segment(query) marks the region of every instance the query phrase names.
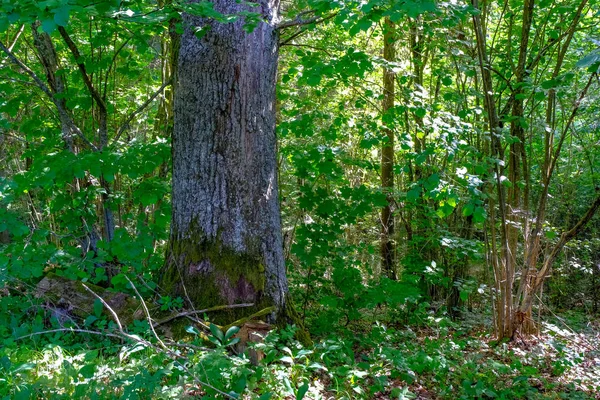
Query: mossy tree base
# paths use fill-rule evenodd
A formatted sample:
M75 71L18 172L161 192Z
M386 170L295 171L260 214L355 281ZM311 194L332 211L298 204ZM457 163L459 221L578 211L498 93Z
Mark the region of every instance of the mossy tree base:
M186 240L172 240L168 262L161 280L161 287L166 294L179 296L183 298L187 307L194 309L205 309L217 306L250 303L254 306L237 308L224 308L209 314L210 321L220 325L226 325L240 319L258 312L274 305L265 292L265 269L258 254L246 253L239 253L222 245L219 241L184 239Z
M198 243L190 239L186 240L172 241L171 250L160 285L165 293L182 297L189 307L195 309L217 308L207 314L210 322L226 327L240 326L249 321L262 320L282 328L289 324L297 326L296 338L307 347L312 344L311 338L295 308L290 293L285 295L283 304L279 307L269 295L266 285L265 269L258 254L238 253L224 246L217 241L202 241ZM173 321L171 331L175 337L183 336L188 321ZM217 307L243 303L254 305L247 307L233 308Z

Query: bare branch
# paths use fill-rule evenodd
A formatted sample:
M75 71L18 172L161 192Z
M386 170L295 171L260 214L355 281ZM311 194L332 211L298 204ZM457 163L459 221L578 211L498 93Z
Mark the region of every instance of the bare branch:
M178 318L201 314L214 311L218 311L226 309L242 308L246 307L250 307L254 306L254 303L245 303L241 304L235 304L231 305L217 306L201 310L184 312L173 315L155 323L154 326L158 326L159 325L164 324Z
M330 19L336 16L337 12L324 17L315 17L308 19L302 19L302 15L304 14L314 13L314 11L310 11L301 13L293 20L283 22L277 25L275 29L283 29L291 27L308 25L313 24L321 23Z
M81 60L82 58L76 45L63 27L59 26L58 29L60 33L75 59L76 64L77 64L85 84L92 97L96 102L99 108L99 146L101 150L108 145L108 130L107 126L108 114L107 108L104 99L94 86L90 77L87 72L85 65ZM109 224L107 224L107 228L110 232ZM110 240L110 233L109 235L108 234Z
M70 129L74 131L83 141L88 146L97 152L98 148L91 142L90 142L76 125L68 113L61 104L59 100L54 96L52 92L37 75L14 55L11 50L6 47L1 41L0 43L0 49L8 56L10 60L28 75L35 83L48 97L56 106L60 115L68 121Z
M102 111L106 113L106 107L103 99L100 94L93 85L93 84L87 72L85 65L81 60L81 55L76 45L63 27L59 26L58 29L60 33L75 59L76 64L77 64L80 71L85 84L94 99L98 104Z
M123 124L118 130L116 137L114 139L112 144L116 144L122 135L129 127L129 125L137 115L141 113L151 102L155 100L158 95L163 92L166 87L172 84L173 79L169 79L167 82L163 83L163 85L154 93L139 107L133 112L129 115Z
M599 195L588 209L585 215L581 217L579 221L568 231L562 234L557 244L553 248L549 256L545 261L543 266L537 274L535 280L532 292L537 291L541 285L558 255L564 246L571 240L581 233L600 207L600 197Z
M166 345L164 343L160 338L156 332L154 328L154 324L152 320L151 316L145 302L143 298L133 283L129 278L130 277L125 276L127 280L131 285L139 299L142 305L144 311L146 315L147 320L151 330L154 336L163 349L167 349Z
M103 336L112 337L123 339L123 336L107 332L103 332L83 329L71 328L60 328L56 329L48 330L44 331L36 332L18 337L14 340L19 340L32 337L38 335L55 333L60 332L83 333Z
M82 282L82 286L102 303L113 316L114 319L117 324L119 330L121 334L126 335L128 335L124 330L118 315L102 297L97 294L86 285Z

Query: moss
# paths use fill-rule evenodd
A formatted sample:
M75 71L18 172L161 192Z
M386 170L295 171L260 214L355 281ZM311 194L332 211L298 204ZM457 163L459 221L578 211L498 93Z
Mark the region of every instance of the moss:
M219 310L208 314L211 321L221 325L225 325L269 307L273 305L271 300L264 295L266 282L265 269L258 245L246 246L251 250L244 253L239 253L228 247L223 245L219 237L213 240L204 238L202 234L188 234L185 239L172 240L165 270L161 280L161 287L165 293L174 294L181 297L196 309L203 309L221 305L226 305L244 303L254 303L253 307ZM193 227L189 232L194 232Z
M240 253L222 244L218 235L216 239L207 239L198 228L192 225L188 235L183 235L184 239L172 239L164 274L161 280L161 287L167 294L180 296L195 309L205 309L217 306L244 303L253 303L253 307L215 310L207 313L211 322L224 326L241 325L249 320L263 318L275 310L273 300L265 294L266 279L260 243L246 243L247 252ZM292 323L298 327L296 335L298 340L307 346L312 344L309 334L294 307L292 299L288 294L285 299L283 308L277 314L277 325L281 327ZM174 321L170 328L174 337L182 337L186 335L185 328L190 322L186 320Z
M301 343L306 347L312 346L313 344L311 337L302 320L296 310L294 304L293 300L290 294L286 294L285 303L283 310L281 310L279 317L278 315L277 324L278 328L282 328L289 324L294 324L297 328L295 336L297 340Z

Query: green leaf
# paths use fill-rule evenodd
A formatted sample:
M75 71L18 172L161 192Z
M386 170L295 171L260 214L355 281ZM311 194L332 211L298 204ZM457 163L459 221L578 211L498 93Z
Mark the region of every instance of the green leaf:
M199 39L201 39L210 31L211 27L207 25L208 26L198 27L200 28L195 28L194 32L195 36Z
M552 80L548 80L541 83L541 86L542 88L547 90L558 87L560 83L560 81L556 79L550 79Z
M472 203L467 203L463 208L462 213L464 217L467 217L472 215L474 210L474 204Z
M68 24L70 8L68 5L64 5L55 10L54 21L58 26L66 27Z
M478 206L474 209L474 213L473 214L475 222L483 222L487 218L487 214L484 208L480 206Z
M101 317L104 305L103 304L99 299L95 299L93 306L93 310L94 314L95 317L99 318Z
M234 392L237 393L242 393L246 387L247 383L247 381L246 376L242 376L236 383L233 388Z
M210 324L210 327L209 327L214 337L218 339L221 343L224 341L224 336L223 332L218 326L214 324Z
M302 400L306 394L309 388L309 387L308 383L304 383L298 390L296 396L296 400Z
M16 373L22 372L29 371L36 368L36 364L34 363L23 363L18 366L11 372Z
M595 50L589 54L584 57L576 63L576 66L580 68L585 68L593 65L600 62L600 50Z
M314 73L310 75L309 75L307 79L307 84L310 86L318 86L321 81L321 75Z
M190 325L191 326L186 326L185 331L193 335L199 335L199 334L198 330L194 327Z
M366 17L362 18L355 24L350 28L349 33L352 37L356 35L360 32L362 31L366 31L371 28L373 22L370 18Z
M233 326L229 328L225 334L224 338L227 340L234 336L238 331L239 333L240 328L236 326Z
M22 386L17 386L13 399L16 400L28 400L32 398L30 389L28 386L20 385Z
M6 371L8 371L10 368L12 364L10 360L7 356L2 356L4 357L0 358L0 368L1 368Z
M418 186L416 186L407 192L407 201L411 202L415 202L421 195L421 188Z
M54 20L55 19L45 19L44 21L43 19L41 25L44 32L50 34L54 32L57 28L57 26Z
M416 108L414 112L416 116L420 118L424 118L426 116L427 112L428 111L424 108L421 107L417 108Z
M83 376L84 378L89 379L93 377L95 373L96 367L96 365L92 364L88 364L84 366L79 370L79 374Z
M294 363L294 361L292 357L288 356L282 356L279 360L285 363L288 363L293 365Z
M0 33L3 33L9 28L10 24L7 17L1 16L0 17Z
M154 194L147 193L139 199L142 205L146 207L157 203L159 199L158 200L158 196Z

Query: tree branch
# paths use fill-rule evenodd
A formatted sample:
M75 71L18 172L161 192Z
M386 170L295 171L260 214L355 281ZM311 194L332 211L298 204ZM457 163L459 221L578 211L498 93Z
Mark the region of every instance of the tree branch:
M250 307L254 306L254 303L245 303L243 304L235 304L231 305L217 306L201 310L193 311L182 312L168 317L160 321L155 322L154 325L155 327L166 323L178 318L201 314L208 312L217 311L228 309L241 308L246 307Z
M90 78L88 74L84 63L80 61L82 57L76 45L68 34L64 28L59 26L58 29L60 33L71 52L74 57L80 71L85 84L94 99L98 104L102 111L106 112L106 107L104 101L99 93L93 85Z
M546 277L546 275L563 247L571 240L581 233L588 223L593 217L600 206L600 197L599 195L589 208L584 216L568 231L562 234L557 244L553 248L550 254L544 263L544 264L536 276L534 286L532 292L535 292L543 282Z
M166 82L154 93L139 107L127 117L125 121L122 126L118 129L117 134L113 141L113 146L119 140L122 135L129 127L129 125L138 114L139 114L168 86L172 84L173 79L171 78Z
M107 110L104 99L94 86L88 74L84 63L81 61L82 57L76 45L63 27L59 26L58 29L60 33L75 59L85 84L92 97L98 105L99 109L99 146L101 150L108 145Z
M336 16L337 12L329 15L325 17L315 17L308 19L302 19L302 15L310 14L315 12L313 11L305 11L307 12L300 13L295 19L283 22L277 25L275 29L283 29L291 27L308 25L313 24L321 23L330 19Z
M76 125L68 113L61 104L59 100L54 96L52 92L35 73L22 62L0 41L0 49L8 56L10 60L28 75L30 76L35 83L48 97L56 106L60 115L69 123L70 129L74 131L83 141L88 146L97 152L98 148L93 143L88 140L80 129Z

